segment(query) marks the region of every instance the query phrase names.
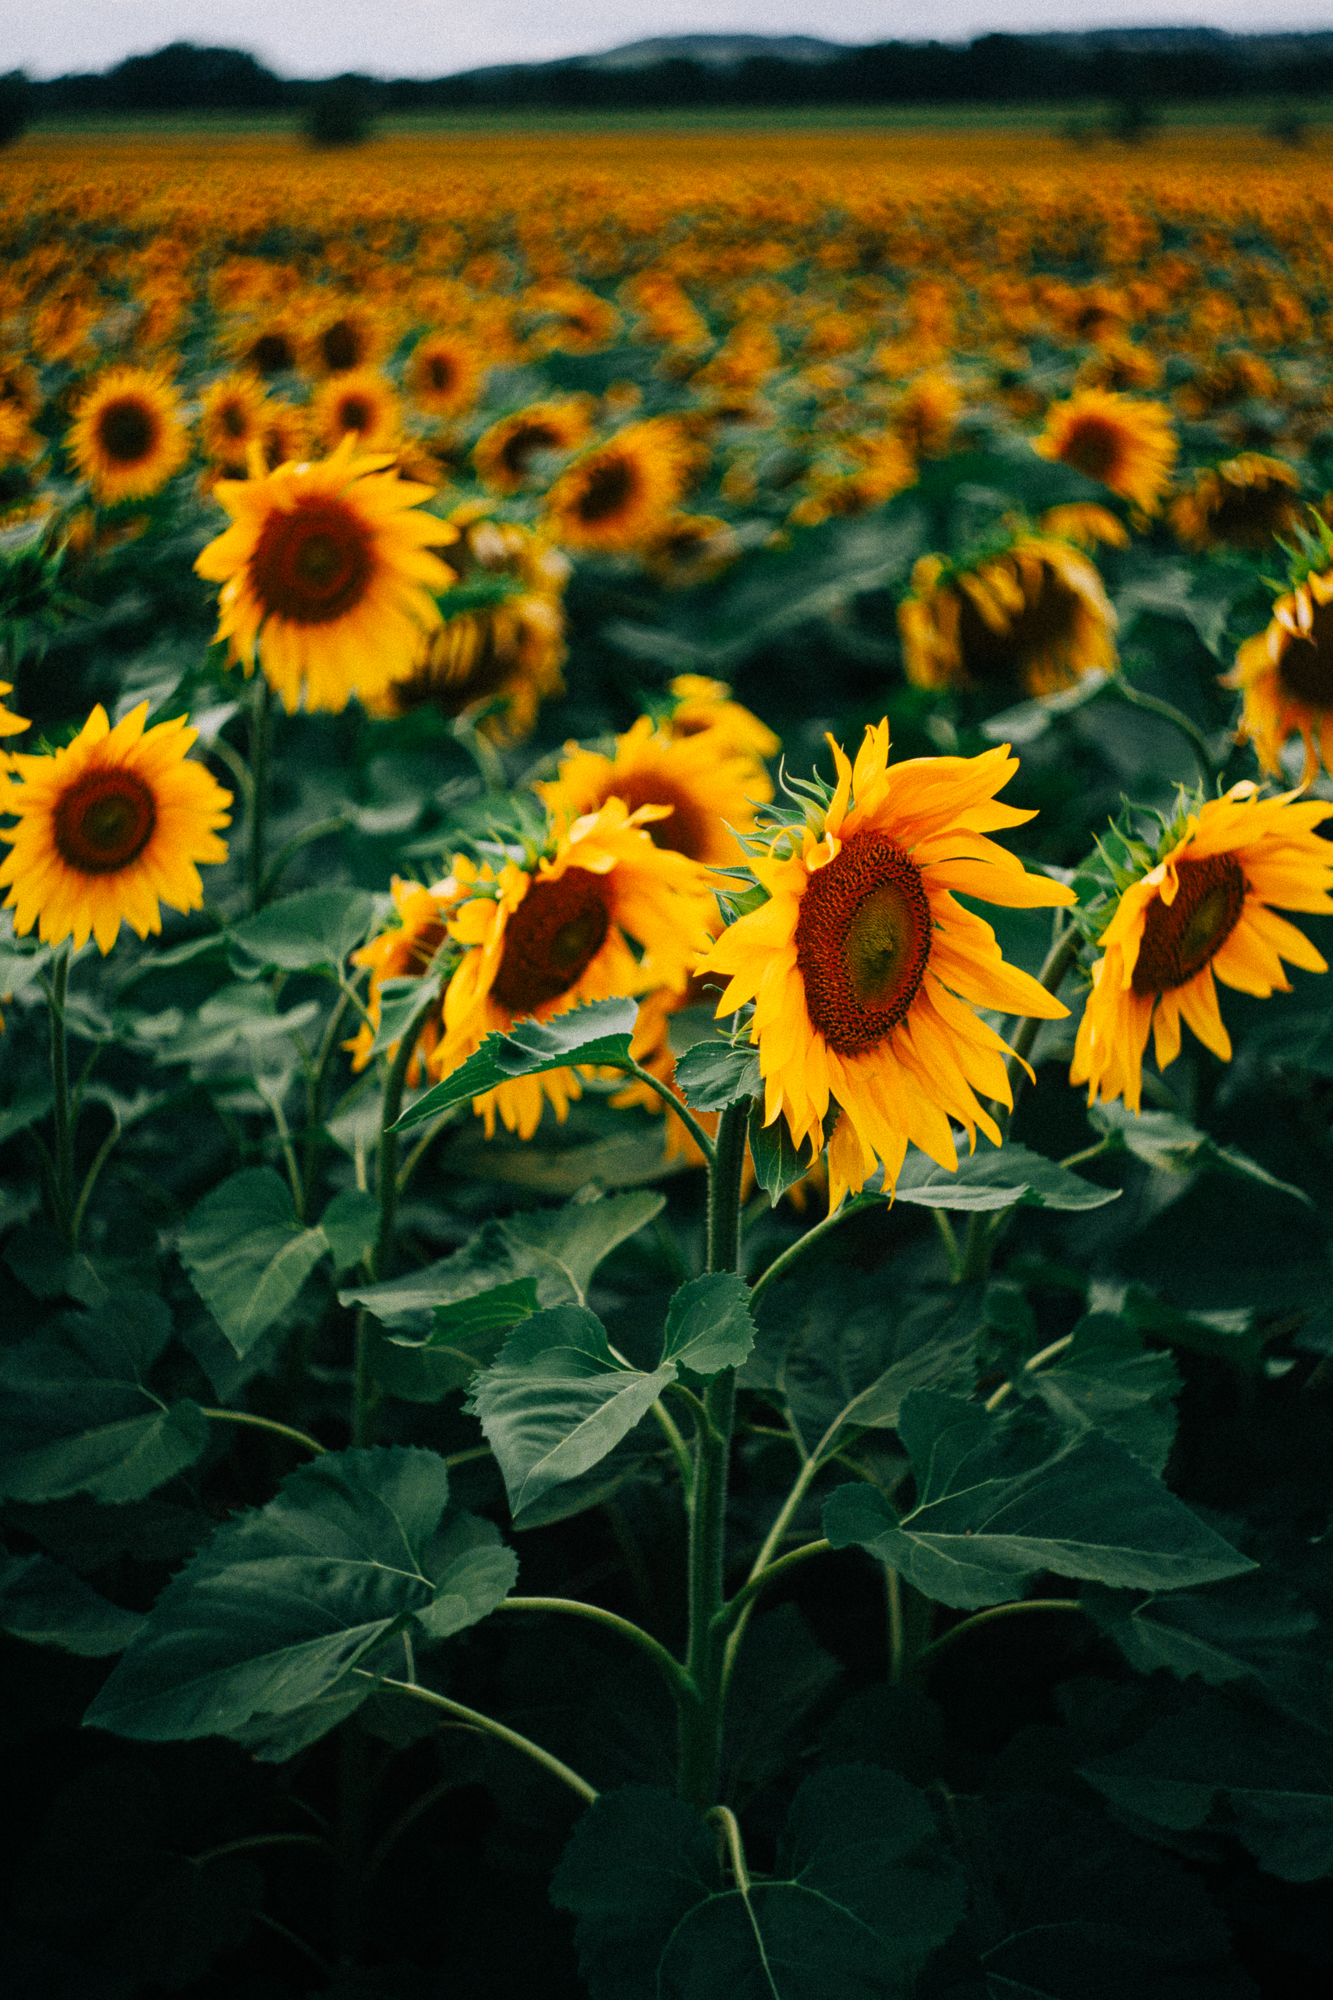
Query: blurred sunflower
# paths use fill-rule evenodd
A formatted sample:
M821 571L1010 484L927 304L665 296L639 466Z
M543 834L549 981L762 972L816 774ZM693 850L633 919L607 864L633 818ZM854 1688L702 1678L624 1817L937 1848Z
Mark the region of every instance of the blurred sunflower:
M691 737L706 731L716 731L718 740L743 752L759 764L777 755L781 747L780 739L759 717L733 698L730 685L705 676L686 674L675 677L667 686L674 703L665 725L675 737Z
M366 307L353 301L341 301L331 317L323 316L304 342L303 352L307 365L316 374L330 376L373 367L380 359L386 346L386 332L381 317Z
M1333 539L1324 528L1323 571L1299 564L1306 572L1294 588L1276 600L1268 627L1242 644L1226 684L1243 690L1242 737L1252 742L1262 769L1276 776L1282 772L1281 751L1288 740L1298 732L1307 750L1302 784L1308 784L1321 760L1326 771L1333 771L1333 563Z
M469 409L476 401L487 366L486 358L474 342L461 332L440 331L427 335L416 346L408 363L407 386L414 401L420 409L433 416L456 416Z
M473 460L482 483L502 495L515 492L535 479L543 459L575 450L586 441L590 428L593 407L591 397L574 396L534 404L494 423L482 435L473 451Z
M1070 1082L1089 1085L1089 1102L1122 1098L1130 1110L1139 1111L1143 1055L1151 1026L1158 1068L1165 1068L1180 1053L1181 1021L1222 1061L1230 1060L1231 1044L1219 1012L1214 979L1258 998L1290 990L1282 960L1316 973L1328 968L1302 932L1275 914L1275 908L1333 913L1333 845L1312 830L1333 813L1330 802L1293 803L1293 793L1265 800L1247 780L1218 800L1185 799L1155 851L1144 848L1134 868L1116 866L1116 903L1098 938L1103 956L1092 966L1092 987L1077 1037Z
M464 953L444 995L444 1035L429 1064L437 1079L451 1075L493 1030L507 1031L520 1017L548 1020L582 1003L619 994L638 995L659 986L683 989L712 904L704 873L682 855L656 847L645 830L651 807L632 816L614 799L599 812L553 830L543 854L524 869L509 861L498 874L456 856L447 883L434 893L459 904L445 928ZM509 1082L473 1100L490 1137L498 1114L505 1127L526 1139L534 1134L547 1100L561 1120L582 1088L573 1068Z
M331 451L346 437L354 435L363 451L384 451L393 448L398 436L401 414L399 400L387 378L369 367L333 374L316 392L310 403L311 430Z
M961 391L951 376L942 370L929 370L907 383L893 411L894 430L912 459L941 457L948 451L963 403Z
M729 977L715 1010L719 1019L754 1001L750 1040L758 1044L768 1126L785 1115L794 1144L822 1148L824 1122L834 1104L840 1113L828 1147L831 1209L882 1165L892 1186L911 1141L950 1172L958 1166L951 1120L962 1125L974 1146L977 1126L998 1144L1000 1131L975 1094L1010 1105L1003 1041L972 1009L1059 1019L1068 1010L1035 980L1004 962L990 926L955 901L957 893L1013 908L1071 903L1074 892L1044 876L1028 875L1017 858L984 836L1034 816L996 803L994 796L1018 768L1004 747L970 758L923 758L890 767L888 724L867 730L854 766L835 743L836 790L819 787L804 828L779 830L750 865L768 900L725 930L696 969Z
M739 554L741 546L730 524L716 517L678 512L665 515L658 530L649 535L642 546L642 557L646 570L667 588L689 588L720 574Z
M341 711L351 694L379 695L392 679L411 670L424 633L441 621L432 593L446 589L454 574L428 547L454 542L457 530L418 509L432 491L383 471L393 461L381 455L357 456L350 437L323 463L285 464L263 478L220 483L214 491L233 523L201 552L195 566L199 574L222 585L218 639L227 639L250 673L257 650L264 674L293 712L304 694L307 707Z
M1299 475L1283 461L1255 453L1244 453L1219 464L1196 471L1190 488L1171 503L1168 520L1180 541L1197 551L1218 546L1266 550L1274 539L1293 530L1299 514Z
M17 934L26 935L37 921L42 942L57 945L70 936L77 950L93 935L103 955L112 949L123 918L141 938L161 930L160 902L183 912L201 907L203 896L197 864L224 862L228 849L215 830L228 824L231 799L201 763L186 760L197 734L183 717L144 730L149 703L144 701L112 729L104 709L97 705L75 741L49 755L15 755L11 763L19 782L10 787L4 810L17 816L18 827L0 835L13 848L0 870Z
M920 557L913 569L910 590L897 607L906 674L913 684L927 689L953 685L1007 693L1015 684L1035 698L1073 686L1089 671L1114 668L1116 616L1095 566L1083 552L1063 538L1016 528L1005 543L967 562L950 564L937 554Z
M1172 466L1178 447L1167 406L1159 402L1143 400L1091 387L1049 407L1044 432L1034 441L1034 448L1046 458L1062 462L1102 484L1147 514L1155 513L1170 483Z
M568 466L551 488L546 501L548 530L556 541L576 549L606 552L626 551L642 544L679 499L698 458L698 447L671 420L656 418L630 425Z
M88 480L98 501L108 506L127 499L140 499L157 492L184 462L189 452L188 432L180 417L180 399L164 372L119 365L103 373L77 405L65 448L80 474Z
M205 456L214 462L237 470L237 476L243 476L250 444L260 438L269 406L262 384L252 374L235 372L213 383L204 394L199 422L201 443Z
M243 319L232 328L228 344L239 363L263 377L268 377L296 370L305 331L297 313L287 309L278 309L259 317Z
M381 987L386 980L424 975L447 938L445 925L450 905L440 900L430 889L394 876L390 884L397 921L352 955L351 963L372 972L366 1006L370 1021L362 1023L357 1035L343 1045L351 1054L353 1071L360 1072L368 1064L381 1017ZM423 1060L430 1058L440 1039L441 1021L432 1016L422 1029L406 1075L410 1088L420 1081ZM396 1043L387 1051L391 1060L396 1050Z

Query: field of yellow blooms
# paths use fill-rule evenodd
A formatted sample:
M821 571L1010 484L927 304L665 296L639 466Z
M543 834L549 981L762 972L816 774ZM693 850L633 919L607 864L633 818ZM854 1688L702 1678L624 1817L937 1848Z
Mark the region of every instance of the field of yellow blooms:
M1325 1978L1333 1839L1333 1028L1326 991L1333 873L1333 213L1319 153L1225 126L1077 147L1038 130L717 129L424 132L322 154L277 137L31 136L0 157L0 1301L0 1632L24 1782L6 1826L7 1964L24 1996L548 1994L554 2000L1285 1998Z

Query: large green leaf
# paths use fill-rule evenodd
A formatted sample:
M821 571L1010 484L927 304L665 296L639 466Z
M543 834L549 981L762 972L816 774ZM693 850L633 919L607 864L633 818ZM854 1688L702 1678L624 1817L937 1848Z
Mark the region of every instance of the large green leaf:
M366 891L346 887L306 890L273 903L235 926L230 933L231 942L261 964L292 972L329 968L340 973L351 953L363 943L374 914L374 898Z
M537 1279L528 1276L434 1309L433 1329L422 1342L389 1336L372 1327L371 1368L377 1382L391 1393L411 1402L435 1402L451 1391L465 1388L479 1369L495 1359L511 1329L538 1310Z
M764 1124L764 1099L757 1097L751 1107L747 1123L748 1142L757 1180L774 1205L793 1186L812 1170L823 1148L809 1143L798 1148L792 1140L786 1117L781 1115L770 1124Z
M999 1209L1019 1204L1062 1211L1080 1211L1101 1207L1119 1198L1120 1190L1099 1187L1012 1140L999 1149L988 1147L961 1159L956 1173L949 1173L921 1155L910 1155L895 1188L896 1199L915 1205L974 1212Z
M489 1614L512 1586L518 1565L492 1525L448 1509L448 1470L432 1451L397 1447L329 1454L289 1475L273 1501L228 1523L170 1584L86 1715L87 1723L142 1740L159 1741L241 1732L261 1718L285 1716L332 1693L356 1665L370 1661L394 1634L409 1628L422 1638L443 1639Z
M1069 1436L1031 1410L995 1413L936 1391L914 1391L903 1403L898 1428L916 1473L917 1505L901 1519L875 1487L844 1485L834 1492L824 1510L824 1531L836 1548L860 1544L935 1601L966 1610L1019 1598L1032 1575L1044 1570L1132 1588L1167 1589L1216 1580L1254 1567L1179 1502L1130 1452L1097 1431L1081 1430Z
M711 1273L685 1283L674 1295L668 1308L662 1358L701 1376L711 1376L727 1368L742 1365L754 1345L754 1327L749 1308L749 1289L739 1277L726 1273Z
M924 1795L894 1773L851 1765L807 1777L794 1798L773 1872L730 1887L720 1878L714 1840L693 1811L666 1792L631 1786L604 1794L581 1820L552 1881L552 1900L576 1916L580 1965L592 2000L825 2000L903 2000L915 1973L960 1924L966 1903L962 1872L943 1847Z
M762 1090L758 1051L749 1045L734 1046L718 1037L694 1044L676 1060L674 1081L693 1109L707 1112L720 1111L731 1104L756 1095Z
M1170 1354L1146 1348L1140 1334L1123 1320L1111 1314L1092 1314L1081 1320L1074 1329L1069 1346L1054 1360L1033 1371L1017 1370L1012 1381L1023 1394L1039 1396L1063 1428L1091 1425L1115 1439L1159 1476L1164 1470L1176 1429L1173 1401L1181 1383Z
M546 1492L589 1471L639 1422L678 1372L670 1361L650 1373L631 1368L613 1353L600 1320L583 1306L566 1306L537 1314L523 1323L509 1339L497 1363L477 1378L472 1405L503 1473L514 1517Z
M0 1628L34 1644L56 1646L75 1655L102 1658L123 1650L143 1622L142 1615L109 1602L75 1574L41 1554L9 1557L0 1566Z
M395 1129L405 1130L509 1081L572 1065L627 1064L638 1005L631 999L611 999L579 1007L544 1024L522 1020L508 1032L489 1035L475 1054L442 1082L426 1092L401 1117Z
M330 1245L320 1229L303 1227L297 1219L289 1187L271 1167L255 1167L234 1174L212 1190L193 1210L178 1238L178 1251L195 1287L240 1357L244 1356L265 1331L293 1304L305 1281Z
M0 1492L12 1499L32 1502L56 1500L84 1492L114 1503L138 1500L195 1462L206 1447L210 1425L197 1405L185 1399L169 1405L146 1386L149 1372L171 1335L171 1316L160 1298L135 1292L108 1300L90 1313L68 1314L56 1330L0 1353Z
M1112 1149L1123 1149L1156 1170L1179 1176L1210 1169L1256 1183L1311 1205L1309 1195L1299 1188L1274 1176L1247 1155L1234 1148L1219 1145L1211 1136L1174 1114L1150 1111L1135 1114L1119 1102L1088 1107L1089 1122L1104 1135Z

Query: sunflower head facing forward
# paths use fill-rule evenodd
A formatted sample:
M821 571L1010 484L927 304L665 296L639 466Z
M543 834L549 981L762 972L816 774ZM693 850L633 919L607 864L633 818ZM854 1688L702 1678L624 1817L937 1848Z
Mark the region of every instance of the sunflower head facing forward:
M653 418L629 426L570 465L555 482L547 498L549 532L554 540L575 549L608 552L627 551L641 546L661 524L683 492L699 453L680 425L669 420Z
M473 460L482 483L496 493L509 494L539 482L544 466L555 456L563 456L583 445L588 436L593 412L592 398L578 395L533 404L495 422L484 432L474 449Z
M363 451L390 451L399 436L400 402L387 378L372 368L359 368L331 375L311 400L310 417L313 433L332 451L348 436L354 436Z
M1171 469L1178 449L1169 411L1164 404L1091 387L1049 407L1044 431L1034 442L1035 449L1045 457L1065 463L1130 502L1145 515L1155 514L1171 481Z
M179 398L168 377L160 371L126 366L107 370L80 401L65 445L75 466L89 482L100 503L111 505L123 500L142 499L158 491L183 464L189 452L188 433L179 415Z
M199 574L221 584L219 634L251 671L257 653L266 677L294 712L304 694L307 707L341 711L352 693L375 697L396 677L411 672L424 634L441 620L432 592L445 590L454 575L429 549L456 539L456 529L419 509L432 491L386 473L389 457L357 457L350 437L323 463L283 464L267 476L218 484L214 494L232 517L232 525L205 548L195 564Z
M1183 798L1175 818L1154 849L1118 831L1100 850L1106 896L1096 937L1103 954L1092 967L1092 987L1077 1037L1071 1082L1088 1085L1090 1102L1122 1098L1129 1109L1139 1111L1143 1057L1151 1028L1158 1068L1165 1068L1180 1053L1182 1020L1220 1060L1230 1060L1231 1043L1220 1015L1215 981L1261 998L1290 990L1282 960L1316 973L1328 968L1301 931L1275 913L1278 908L1315 912L1333 912L1333 845L1313 831L1333 810L1327 802L1294 803L1292 794L1265 800L1248 780L1218 799Z
M719 1019L753 1003L750 1037L758 1045L768 1125L785 1116L794 1142L819 1152L831 1108L838 1113L829 1146L830 1202L834 1207L882 1165L891 1186L911 1141L951 1172L958 1164L951 1120L974 1142L977 1127L999 1144L999 1131L977 1094L1009 1104L1005 1043L973 1012L976 1007L1057 1019L1067 1011L1036 980L1004 962L990 926L954 900L959 893L1015 908L1070 903L1073 892L1045 876L1027 874L1014 856L985 836L1033 816L997 803L994 795L1018 768L1006 748L969 758L924 758L890 766L887 721L868 731L854 765L835 744L836 790L815 786L805 824L773 833L750 866L768 900L725 930L697 967L729 980L716 1007Z
M426 335L418 344L408 364L407 382L412 398L420 409L434 416L456 416L471 408L477 398L487 367L486 358L476 342L461 332L440 331Z
M0 871L0 886L8 886L16 933L24 936L37 922L42 942L58 944L70 936L78 949L93 936L104 955L112 949L123 918L141 938L161 930L160 902L183 912L200 907L204 899L197 864L224 862L228 850L216 831L229 823L230 796L201 764L186 759L196 734L181 717L145 731L146 700L112 728L100 704L73 743L48 755L16 755L11 761L19 782L10 787L4 810L18 817L16 829L0 835L12 848Z
M1036 698L1074 686L1087 672L1114 668L1116 617L1096 568L1084 551L1062 536L1018 528L975 557L951 564L936 555L920 557L913 570L910 590L897 608L907 676L919 688L966 687L1008 698L1018 689Z

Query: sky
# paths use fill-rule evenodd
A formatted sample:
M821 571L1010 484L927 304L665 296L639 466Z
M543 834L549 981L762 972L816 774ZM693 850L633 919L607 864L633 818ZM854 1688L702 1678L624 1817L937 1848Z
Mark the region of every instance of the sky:
M1085 0L580 0L529 0L506 8L471 0L36 0L0 0L0 71L20 66L35 76L104 68L130 54L145 53L176 39L248 49L280 74L315 76L351 70L382 76L436 76L481 66L595 52L651 36L701 32L802 33L853 44L896 39L966 41L977 33L1149 25L1209 25L1241 32L1333 27L1333 0L1320 7L1294 0Z

